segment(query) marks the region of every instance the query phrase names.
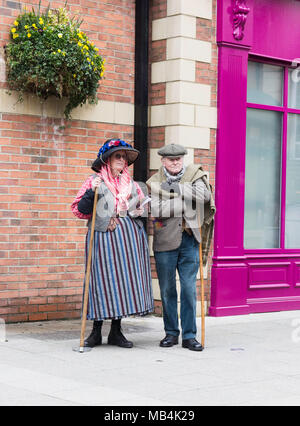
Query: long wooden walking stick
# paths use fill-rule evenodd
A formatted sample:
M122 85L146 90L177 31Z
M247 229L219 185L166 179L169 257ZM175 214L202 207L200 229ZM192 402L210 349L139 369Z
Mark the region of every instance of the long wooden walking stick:
M82 317L81 331L80 340L80 345L79 352L84 352L84 340L86 324L86 320L88 303L89 287L90 279L90 275L92 259L93 244L95 224L96 214L96 209L98 197L98 190L96 186L95 191L92 220L90 232L90 238L88 252L88 257L86 273L85 280L85 286L83 306Z
M204 291L203 270L203 263L202 242L202 238L201 227L200 216L199 219L199 227L200 237L201 241L199 245L199 251L200 269L201 289L201 344L204 350L205 342L205 312L204 295Z

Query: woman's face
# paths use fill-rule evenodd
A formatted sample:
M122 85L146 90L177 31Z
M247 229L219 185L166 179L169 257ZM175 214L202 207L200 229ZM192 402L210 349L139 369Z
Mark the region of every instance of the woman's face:
M119 150L111 155L110 158L110 164L113 173L117 174L121 173L127 164L127 159L126 152L123 150Z

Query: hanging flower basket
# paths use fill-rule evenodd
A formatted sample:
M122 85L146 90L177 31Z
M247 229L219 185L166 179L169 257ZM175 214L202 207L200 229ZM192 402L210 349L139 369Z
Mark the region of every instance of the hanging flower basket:
M7 81L10 89L18 92L21 102L25 93L33 93L43 100L53 95L59 98L65 97L68 101L63 114L68 119L72 118L70 114L73 109L86 103L97 103L97 91L100 81L103 77L105 59L103 59L94 43L89 41L85 33L80 30L81 21L70 17L65 8L55 9L48 8L44 13L40 13L40 6L37 12L33 9L29 12L25 9L14 22L10 32L10 41L6 46Z

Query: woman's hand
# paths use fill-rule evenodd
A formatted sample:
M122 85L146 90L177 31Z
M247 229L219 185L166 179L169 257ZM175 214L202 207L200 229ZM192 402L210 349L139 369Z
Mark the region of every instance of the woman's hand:
M113 231L115 230L118 224L119 223L117 218L112 217L110 220L109 226L108 227L108 231L112 232Z
M99 187L102 181L100 177L97 177L93 179L92 184L92 190L95 192L96 187Z

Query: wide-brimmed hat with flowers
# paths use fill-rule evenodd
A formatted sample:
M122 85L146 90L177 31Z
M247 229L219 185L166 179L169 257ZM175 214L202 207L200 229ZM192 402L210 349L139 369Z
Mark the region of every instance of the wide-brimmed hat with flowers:
M103 145L98 152L97 159L93 162L91 167L94 171L98 172L112 154L117 151L122 150L126 151L128 166L132 164L139 156L139 151L133 148L131 145L120 139L108 139Z

